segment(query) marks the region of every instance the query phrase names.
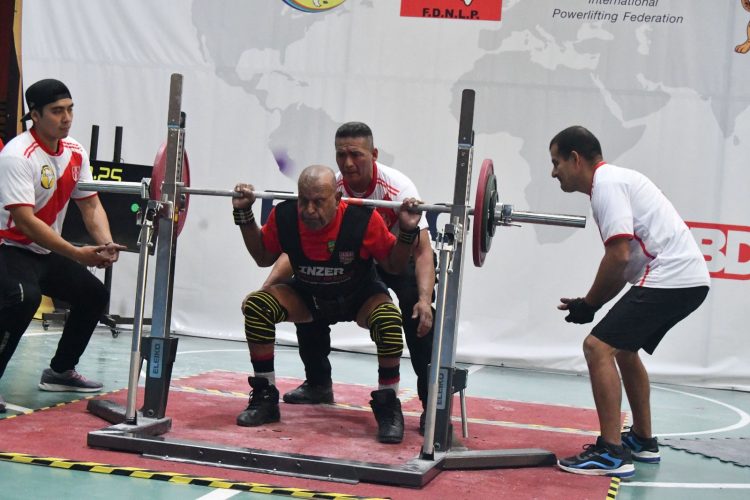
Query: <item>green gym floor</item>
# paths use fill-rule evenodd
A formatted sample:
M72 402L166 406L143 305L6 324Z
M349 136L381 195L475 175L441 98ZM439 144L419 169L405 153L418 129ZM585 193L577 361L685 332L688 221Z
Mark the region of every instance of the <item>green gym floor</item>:
M174 499L278 498L283 495L252 493L70 470L0 460L0 499L102 499L113 500L137 498ZM750 467L661 446L662 462L658 465L636 464L636 477L621 482L615 497L619 499L750 499ZM745 463L750 464L750 393L660 384L654 383L652 393L654 430L660 437L747 440ZM582 376L474 365L462 367L470 369L468 395L511 401L569 405L593 409L588 378ZM0 384L0 392L9 404L8 412L0 415L0 452L14 453L3 445L3 419L33 410L80 398L81 394L41 392L37 388L38 378L54 350L60 335L60 326L53 324L47 332L35 320L22 340ZM215 369L250 372L249 357L244 342L186 337L180 337L177 361L174 366L173 379ZM131 345L130 332L126 330L117 338L113 338L108 328L97 330L78 368L87 377L103 381L106 392L127 387L128 368ZM363 363L372 364L368 355L344 352L333 352L334 383L374 384L374 370L362 370ZM278 346L276 368L278 376L304 378L303 368L294 347ZM403 366L401 387L415 387L414 376L407 361ZM409 489L392 488L391 498L409 498ZM152 470L169 470L169 462L155 461ZM222 469L216 468L215 477L221 477ZM501 498L514 498L511 491ZM273 483L274 476L268 475L268 482Z

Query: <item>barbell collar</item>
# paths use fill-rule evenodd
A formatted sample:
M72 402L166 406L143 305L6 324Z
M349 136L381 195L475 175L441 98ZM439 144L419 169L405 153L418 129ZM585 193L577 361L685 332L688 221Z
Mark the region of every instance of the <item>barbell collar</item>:
M515 222L538 224L579 228L584 228L586 224L586 217L575 215L542 213L525 211L516 211L510 206L509 212L506 208L510 205L503 205L495 210L495 216L494 223L496 226L501 225L509 225Z
M227 197L240 198L242 194L233 190L224 190L206 189L182 186L179 186L179 192L182 194L189 194L211 196Z
M150 198L150 183L151 179L149 178L143 178L141 181L141 188L140 195L142 199L146 200Z
M78 182L77 187L83 191L90 191L114 193L142 195L144 182L148 184L149 179L144 179L140 182L99 181L82 181ZM148 191L146 188L146 194Z

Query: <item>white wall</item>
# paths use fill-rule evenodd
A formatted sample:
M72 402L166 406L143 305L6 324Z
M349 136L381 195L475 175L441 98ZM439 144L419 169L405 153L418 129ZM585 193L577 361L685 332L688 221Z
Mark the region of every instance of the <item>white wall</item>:
M661 1L657 7L593 7L583 0L505 0L502 22L400 18L398 0L350 1L326 13L307 14L292 9L279 0L99 0L26 0L23 13L23 86L49 76L66 81L77 104L73 136L88 145L91 124L101 125L99 158L110 158L115 125L124 126L123 160L149 164L165 137L170 73L184 74L183 110L187 113L187 142L193 186L228 190L240 179L260 187L295 191L295 176L304 165L321 162L334 166L333 132L342 121L361 120L371 124L383 160L411 176L428 202L451 202L456 154L457 118L461 89L476 88L474 186L482 158L492 158L499 178L501 201L535 211L590 215L586 196L564 194L549 176L548 139L569 124L585 124L601 138L607 161L644 172L660 186L687 221L716 227L695 231L715 271L711 294L700 310L674 328L647 364L657 380L750 390L750 344L747 333L750 277L750 173L750 54L736 54L733 47L743 41L749 16L738 3L703 0ZM592 219L584 230L547 227L499 228L484 267L465 266L458 351L459 361L584 372L580 345L588 328L565 323L556 307L559 297L585 295L604 249ZM260 286L267 272L253 264L231 219L229 199L192 197L188 223L179 239L172 325L179 332L216 337L244 338L239 303L246 293ZM116 267L112 311L132 315L137 258L131 253ZM336 328L335 345L372 351L367 332L344 324ZM555 10L586 13L595 10L618 15L618 22L563 19ZM682 17L682 22L633 22L622 19L625 12ZM281 173L273 157L283 150L294 165ZM279 326L280 339L294 338L289 325ZM716 243L723 237L730 239L729 248Z

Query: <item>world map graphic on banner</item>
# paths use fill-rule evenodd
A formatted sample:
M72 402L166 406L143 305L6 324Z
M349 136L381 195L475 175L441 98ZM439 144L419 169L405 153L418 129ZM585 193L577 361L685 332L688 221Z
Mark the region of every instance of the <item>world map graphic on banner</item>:
M722 31L724 26L705 26L706 31L715 31L716 36L696 37L694 29L708 19L719 19L714 10L717 6L709 2L693 2L688 10L682 2L581 0L549 3L545 17L537 2L520 1L504 15L502 30L486 30L479 43L485 54L476 61L472 70L459 78L459 82L476 82L478 108L491 107L499 112L478 114L474 127L484 132L502 131L521 138L537 136L541 125L547 130L560 130L572 122L589 123L603 137L618 137L604 145L606 158L618 158L641 140L645 129L644 119L660 111L672 101L692 92L704 99L713 116L704 116L707 124L715 122L725 137L733 136L736 118L748 108L748 103L728 102L727 91L740 82L726 82L723 90L717 80L696 77L697 75L726 75L726 58L711 55L731 52L734 48L733 38ZM545 199L556 198L557 186L548 182L549 171L531 168L532 179L526 190L528 206L540 206ZM531 165L545 165L549 162L546 150L535 144L524 144L521 154ZM558 117L558 121L541 124L535 120L518 120L524 111L531 116ZM563 211L575 208L570 200L561 200ZM618 63L611 65L604 54L617 58ZM457 117L460 102L454 101L453 108ZM498 84L513 92L497 92ZM664 67L664 60L674 62Z
M727 59L714 54L734 54L740 34L726 32L726 25L706 25L706 20L725 18L733 7L720 15L714 2L670 2L655 0L576 0L558 1L504 0L501 22L405 18L384 4L365 0L356 4L358 20L372 16L373 23L357 22L358 36L370 39L388 35L382 21L391 12L393 26L407 25L416 38L430 39L431 29L451 30L468 25L480 25L476 48L459 54L470 63L441 67L441 78L453 81L451 111L457 121L461 89L469 87L478 91L474 127L478 134L504 134L523 139L520 153L531 176L522 200L528 207L548 207L552 198L558 213L576 213L586 208L585 200L559 196L559 187L549 180L547 145L529 138L547 137L573 123L586 123L602 137L617 138L606 143L605 157L619 158L643 140L648 120L690 95L705 103L705 114L698 119L737 145L740 140L735 134L736 119L748 109L748 100L727 99L730 94L740 94L750 78L750 55L733 70L747 75L745 79L725 79ZM305 74L330 72L336 54L348 55L347 51L332 47L327 34L341 29L355 8L350 1L324 13L308 14L289 8L280 12L277 2L230 1L225 9L215 9L210 0L194 0L192 20L221 80L254 96L267 112L278 116L276 128L269 133L268 144L282 173L292 180L311 159L311 151L320 150L317 137L332 137L337 126L348 118L322 108ZM321 46L320 53L309 53L304 74L287 64L287 56L299 45ZM540 232L539 242L555 242L567 237L564 233ZM331 83L333 92L349 92L346 78ZM385 164L396 160L386 145L379 151ZM222 43L230 35L235 43ZM707 36L695 36L702 28Z

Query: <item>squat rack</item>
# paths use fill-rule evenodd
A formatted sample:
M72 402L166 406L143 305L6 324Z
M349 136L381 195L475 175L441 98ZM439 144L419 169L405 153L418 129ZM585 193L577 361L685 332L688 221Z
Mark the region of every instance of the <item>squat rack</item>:
M171 312L179 216L184 204L184 193L230 195L183 187L185 114L181 109L183 75L173 74L171 78L167 128L166 169L159 199L150 199L142 220L127 408L106 400L90 400L88 411L114 424L88 434L87 442L89 446L205 465L222 466L260 472L348 482L367 482L420 488L445 469L486 469L553 465L556 459L553 453L542 449L517 449L470 451L452 450L453 426L451 419L454 393L466 390L467 371L455 367L464 247L467 237L470 215L481 215L469 207L474 140L473 122L475 91L463 90L460 117L454 194L449 221L438 235L439 271L433 350L430 369L424 443L418 456L399 466L395 465L271 451L170 438L166 436L172 423L166 412L172 368L176 355L178 339L170 336ZM143 337L143 318L150 243L154 230L158 231L151 331L149 336ZM583 217L533 213L527 222L582 227L585 222ZM144 403L136 412L136 392L143 360L147 363ZM512 209L505 205L497 213L492 205L491 226L510 224ZM105 183L94 182L83 185L83 189L103 191L115 190ZM149 189L145 179L141 186L132 187L147 198ZM495 198L493 177L487 188L490 199ZM482 217L482 226L488 225L486 212ZM465 407L461 404L465 435ZM120 192L127 188L118 183Z

